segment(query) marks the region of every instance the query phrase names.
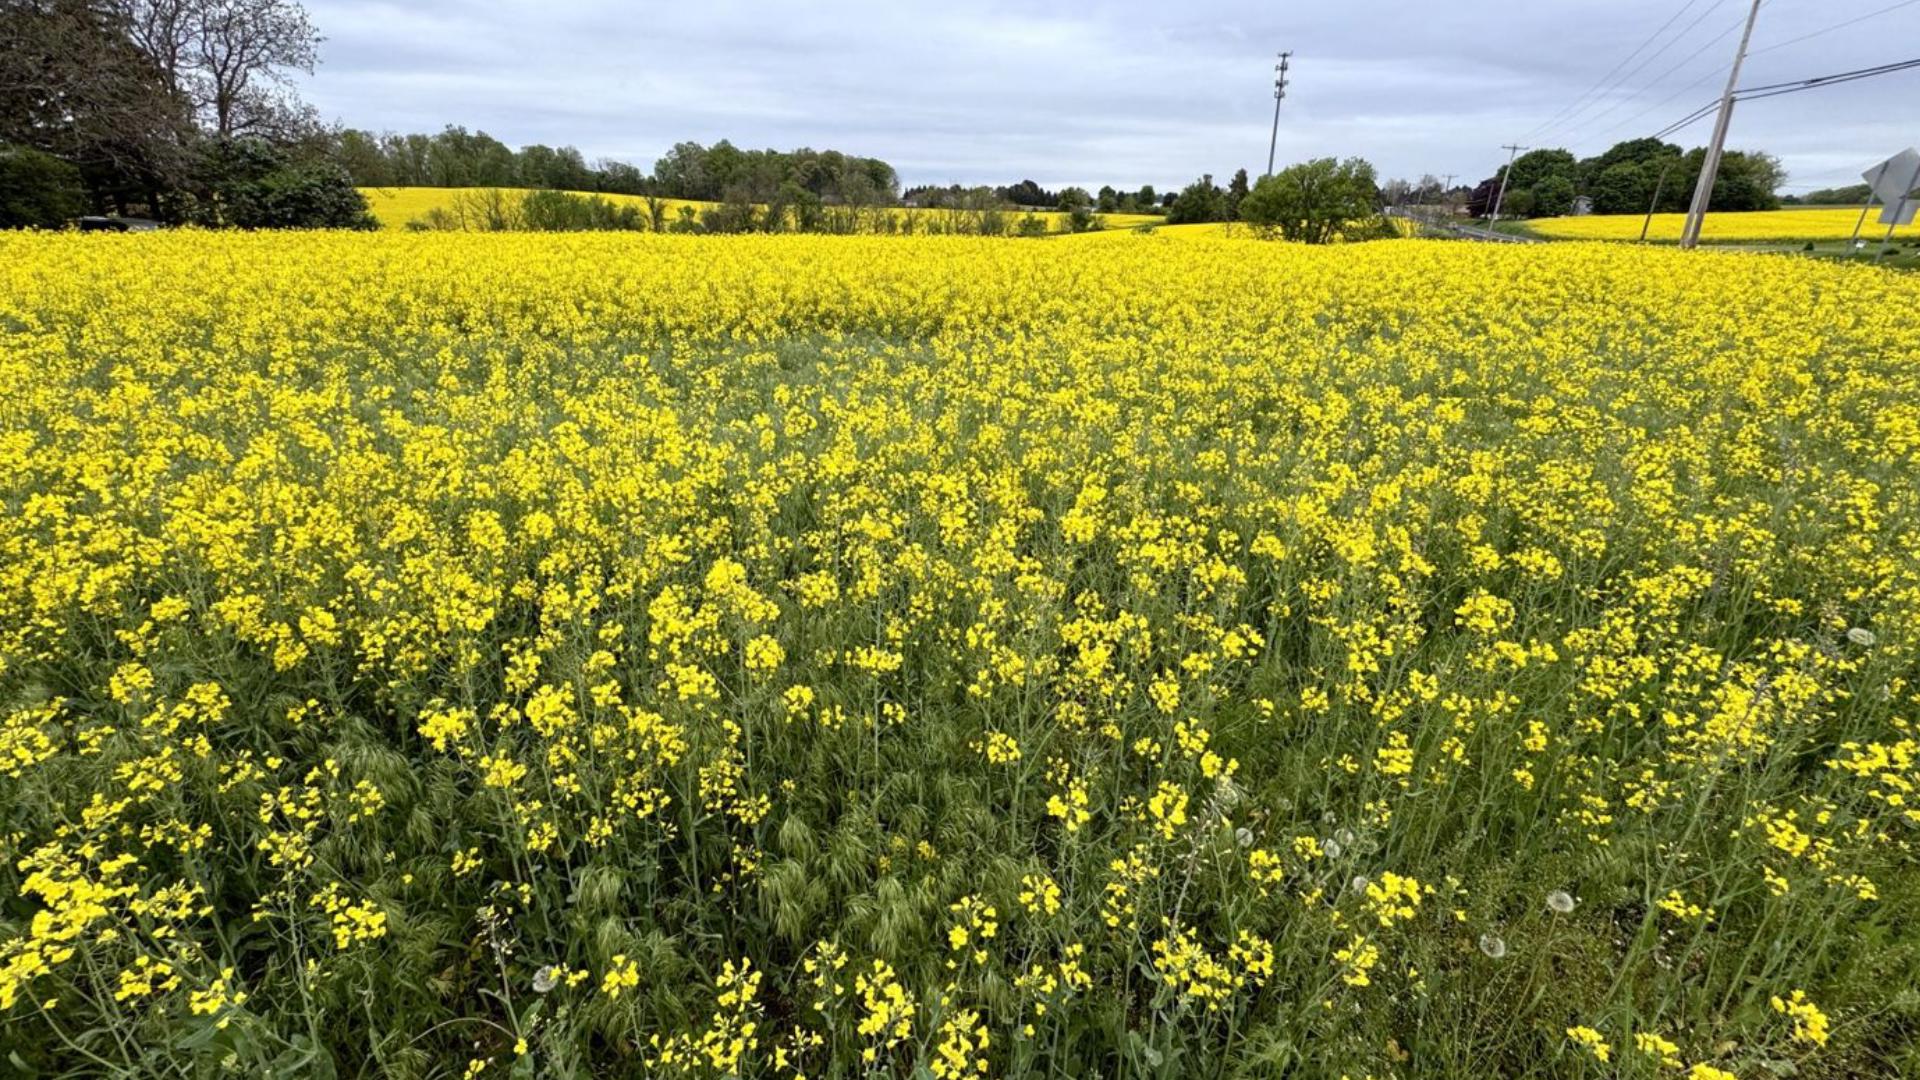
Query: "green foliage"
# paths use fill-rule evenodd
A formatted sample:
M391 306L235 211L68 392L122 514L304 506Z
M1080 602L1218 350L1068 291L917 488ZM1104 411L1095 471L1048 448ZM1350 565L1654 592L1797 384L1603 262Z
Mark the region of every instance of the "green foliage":
M1323 158L1290 166L1278 173L1261 178L1240 205L1241 218L1263 232L1277 232L1290 241L1318 244L1328 243L1350 225L1376 215L1378 192L1373 165L1360 158L1337 159Z
M1185 224L1214 222L1227 220L1227 206L1224 194L1213 182L1211 174L1207 174L1185 188L1175 200L1168 211L1167 218L1169 224Z
M1624 214L1647 211L1653 181L1641 165L1630 161L1621 161L1609 166L1595 177L1588 192L1593 200L1594 212L1602 214Z
M1818 189L1785 201L1809 205L1838 205L1842 206L1867 204L1872 197L1872 191L1869 185L1861 183L1853 185L1834 188Z
M639 207L594 196L559 191L543 190L528 193L521 202L521 213L528 231L636 231L649 229L649 220Z
M1227 220L1238 220L1240 216L1240 205L1250 191L1249 177L1246 168L1239 168L1235 173L1228 186L1225 198L1225 215Z
M291 161L283 150L262 139L210 140L197 164L192 219L198 224L256 229L287 228L327 228L372 229L379 227L345 169L327 160Z
M1530 191L1551 177L1562 177L1572 181L1579 177L1578 163L1571 153L1563 149L1537 149L1521 155L1513 162L1507 179L1509 196L1518 191Z
M0 146L0 228L60 228L85 212L86 196L80 170L53 156L27 148Z
M1557 174L1547 177L1532 188L1532 214L1538 216L1562 216L1572 212L1576 196L1574 181L1569 176Z

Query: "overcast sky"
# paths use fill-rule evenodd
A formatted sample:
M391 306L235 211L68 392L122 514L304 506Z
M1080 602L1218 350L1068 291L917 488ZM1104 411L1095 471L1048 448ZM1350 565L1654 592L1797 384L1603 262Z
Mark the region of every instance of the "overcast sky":
M322 65L301 89L326 118L377 131L434 131L449 123L484 130L514 146L541 141L648 166L676 140L730 141L749 148L829 147L890 160L906 185L931 182L1178 186L1200 174L1264 169L1271 118L1274 52L1293 49L1292 82L1281 116L1278 161L1358 153L1389 177L1455 173L1465 183L1493 173L1508 142L1569 148L1586 157L1621 139L1651 134L1718 96L1749 0L1170 0L1069 5L861 0L649 4L600 0L305 0L323 35ZM1747 103L1736 112L1729 146L1771 150L1786 162L1793 191L1858 181L1858 170L1920 139L1920 68L1847 85ZM1742 85L1768 84L1920 57L1920 0L1831 33L1818 32L1895 5L1897 0L1771 0L1763 7ZM1672 140L1704 144L1712 125L1701 121ZM1666 33L1628 62L1631 53L1672 18Z

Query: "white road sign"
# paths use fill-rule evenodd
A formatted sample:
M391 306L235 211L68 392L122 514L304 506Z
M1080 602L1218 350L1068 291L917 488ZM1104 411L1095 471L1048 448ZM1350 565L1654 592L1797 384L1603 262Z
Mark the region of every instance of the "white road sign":
M1920 187L1920 152L1910 148L1862 173L1864 178L1884 207L1879 219L1882 224L1904 225L1913 223L1920 208L1920 198L1912 197L1916 187Z

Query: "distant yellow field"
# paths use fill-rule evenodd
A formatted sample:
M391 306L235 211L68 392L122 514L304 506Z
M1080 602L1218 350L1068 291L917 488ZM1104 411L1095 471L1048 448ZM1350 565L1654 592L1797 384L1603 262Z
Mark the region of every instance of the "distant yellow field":
M1844 240L1851 236L1861 216L1858 207L1805 209L1709 214L1703 223L1702 239L1728 242L1759 241ZM1527 223L1534 232L1556 239L1638 240L1645 220L1644 215L1594 215L1540 219ZM1685 219L1685 214L1656 214L1647 239L1659 241L1678 241ZM1862 238L1877 239L1885 235L1885 226L1876 225L1877 211L1870 213L1861 232ZM1897 237L1920 237L1920 225L1897 229Z
M425 218L434 209L451 209L463 195L495 190L524 195L524 189L399 187L395 188L361 188L372 213L384 229L399 230ZM905 220L914 221L914 231L927 231L938 228L929 223L943 219L947 211L927 209L893 209L889 213L895 223ZM1104 230L1126 230L1141 224L1164 221L1159 215L1134 214L1100 214ZM709 202L671 199L667 201L667 219L669 223L679 220L682 207L692 208L696 214L717 204ZM1050 232L1067 233L1067 215L1059 212L1038 212L1034 215L1045 221ZM645 198L632 195L574 192L581 195L594 195L619 204L645 206ZM1016 222L1026 213L1012 210L1006 213L1009 220Z

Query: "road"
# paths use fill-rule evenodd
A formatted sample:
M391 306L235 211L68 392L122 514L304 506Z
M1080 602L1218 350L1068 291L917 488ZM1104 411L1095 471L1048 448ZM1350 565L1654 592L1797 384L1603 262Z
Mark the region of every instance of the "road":
M1405 208L1391 207L1384 212L1389 216L1411 221L1421 228L1440 232L1460 238L1485 242L1530 244L1546 242L1538 238L1504 233L1478 225L1469 224L1460 220L1429 217L1417 214Z

